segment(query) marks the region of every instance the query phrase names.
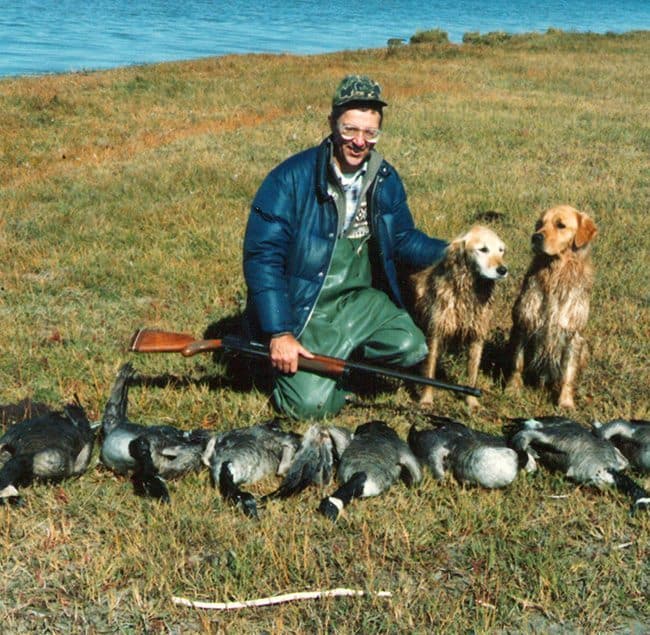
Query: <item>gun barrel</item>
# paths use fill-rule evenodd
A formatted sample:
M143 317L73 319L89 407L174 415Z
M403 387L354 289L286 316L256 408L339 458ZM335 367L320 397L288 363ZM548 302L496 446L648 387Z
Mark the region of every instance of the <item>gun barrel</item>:
M132 337L129 350L142 353L163 352L177 352L187 357L203 352L222 349L268 359L269 355L268 347L261 343L248 341L241 337L229 334L220 339L208 339L198 340L187 334L169 332L151 329L140 329ZM352 370L363 374L384 376L475 396L481 396L481 391L473 387L447 383L396 369L316 354L312 359L299 357L299 369L331 376L339 376Z

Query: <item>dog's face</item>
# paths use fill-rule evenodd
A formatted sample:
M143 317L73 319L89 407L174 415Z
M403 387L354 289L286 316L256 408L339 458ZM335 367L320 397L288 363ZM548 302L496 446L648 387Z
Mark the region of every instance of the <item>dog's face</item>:
M495 232L485 227L477 225L473 227L463 236L455 240L452 244L452 248L462 249L466 257L480 277L495 280L504 279L509 271L504 263L505 245Z
M535 253L556 256L568 250L575 250L583 248L597 235L597 229L592 219L587 215L567 205L561 205L547 210L537 222L531 238L532 248Z

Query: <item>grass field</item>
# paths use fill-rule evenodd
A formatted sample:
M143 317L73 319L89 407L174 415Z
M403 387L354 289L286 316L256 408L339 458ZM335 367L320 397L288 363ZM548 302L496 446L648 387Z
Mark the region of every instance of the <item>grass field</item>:
M556 32L515 37L497 45L433 43L319 56L253 55L0 81L0 398L5 426L26 401L57 407L77 394L92 419L99 420L117 368L130 358L143 378L131 391L130 415L134 421L224 430L260 421L272 414L266 390L232 374L221 358L129 354L130 335L142 325L195 334L214 332L240 314L245 291L241 270L242 237L251 199L265 174L282 159L322 140L333 86L348 72L368 73L382 83L389 106L379 150L401 173L418 226L433 235L451 239L469 226L479 211L498 210L504 219L494 227L507 243L511 277L499 287L491 350L498 350L510 327L510 309L530 257L529 237L540 211L565 201L593 216L600 230L594 246L596 282L586 336L593 352L578 392L575 418L583 423L617 417L650 419L650 154L650 32L598 36ZM650 629L650 514L629 516L627 503L617 493L582 489L550 473L523 474L505 491L483 491L434 481L429 474L416 490L397 486L385 497L353 503L335 526L314 513L322 492L310 489L292 501L270 503L257 523L221 502L204 471L170 484L172 503L166 507L134 497L129 480L114 476L96 462L79 480L27 488L25 508L0 507L0 620L2 633L314 632L363 633L442 632L559 633L649 633ZM528 388L515 397L503 391L489 355L479 383L484 392L481 411L471 416L457 397L441 391L434 411L496 433L508 417L557 413L548 393ZM335 421L351 427L371 418L385 418L404 437L412 422L425 420L407 387L391 385L364 394ZM207 601L238 600L335 586L392 593L392 597L339 598L223 613L174 606L172 595ZM463 384L464 359L449 355L444 377ZM275 487L272 480L251 488L261 494Z

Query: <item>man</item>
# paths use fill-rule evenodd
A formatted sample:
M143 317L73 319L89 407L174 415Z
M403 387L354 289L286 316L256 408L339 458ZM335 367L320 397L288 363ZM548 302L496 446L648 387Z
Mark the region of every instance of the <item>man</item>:
M277 407L293 418L315 419L336 414L345 403L346 390L341 381L298 370L298 357L311 358L314 353L347 359L354 350L376 362L411 367L427 356L426 340L403 307L395 266L402 264L421 269L440 259L447 242L429 237L415 228L400 177L375 149L381 133L384 106L379 85L366 76L350 75L342 80L334 94L329 122L331 133L320 145L286 159L265 178L253 201L244 239L244 274L248 288L247 319L252 335L269 339L270 360L276 372L273 394Z

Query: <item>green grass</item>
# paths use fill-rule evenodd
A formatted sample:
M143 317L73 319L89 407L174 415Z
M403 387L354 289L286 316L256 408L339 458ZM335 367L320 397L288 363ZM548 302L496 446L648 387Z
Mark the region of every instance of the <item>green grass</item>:
M132 390L130 412L133 420L223 430L260 421L272 413L264 389L242 390L213 357L135 356L126 351L132 332L143 324L201 335L209 325L238 314L246 293L240 268L242 239L250 202L264 175L286 156L316 143L327 133L327 106L334 86L346 72L368 73L382 83L389 104L380 149L402 175L418 225L433 235L450 238L467 229L478 211L499 210L505 220L495 228L507 244L511 277L499 287L493 341L507 337L511 307L530 257L529 239L536 217L548 206L564 201L593 215L600 229L593 251L597 274L587 334L593 352L578 392L576 418L583 423L615 417L650 418L650 310L648 250L650 195L649 32L599 36L552 32L455 45L438 42L319 56L236 56L87 73L0 80L0 404L11 405L27 398L56 407L77 394L93 419L99 419L117 368L128 358L150 382ZM384 497L353 503L335 526L314 513L322 492L311 489L292 501L271 503L257 524L222 503L204 472L170 484L172 503L166 508L135 498L129 482L95 465L82 478L55 486L37 485L25 491L25 509L0 508L0 618L3 632L342 632L644 632L650 629L649 515L628 516L626 502L613 492L594 492L545 473L523 475L506 491L485 492L427 478L413 491L398 485ZM435 411L496 432L507 417L556 413L547 393L527 388L519 395L506 394L488 373L481 374L482 410L471 416L453 394L440 392ZM173 594L212 602L337 586L393 592L393 598L332 599L226 614L172 606ZM345 410L336 423L353 426L371 418L386 418L403 437L421 413L407 388L364 395L360 406ZM464 359L450 355L444 364L448 380L464 383ZM259 495L276 485L271 479L252 488Z

